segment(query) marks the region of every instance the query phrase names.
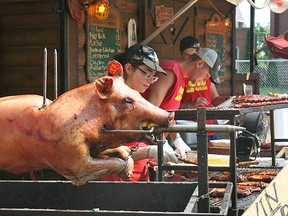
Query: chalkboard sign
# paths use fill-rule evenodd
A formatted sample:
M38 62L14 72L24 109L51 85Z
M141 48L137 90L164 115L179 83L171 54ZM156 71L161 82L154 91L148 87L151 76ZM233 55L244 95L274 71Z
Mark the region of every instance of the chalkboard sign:
M206 46L213 49L213 50L217 52L221 60L221 67L219 72L218 73L220 80L222 83L225 79L224 67L225 57L225 35L221 33L206 32Z
M94 82L95 78L103 76L107 74L107 65L109 61L113 59L114 55L120 52L119 30L115 28L99 27L100 26L89 25L88 46L88 80Z
M206 23L206 32L205 36L206 46L216 51L221 60L221 67L219 73L218 71L218 75L219 77L221 82L225 81L225 56L226 36L227 32L230 28L226 26L224 21L218 14L214 14L211 19L211 20Z

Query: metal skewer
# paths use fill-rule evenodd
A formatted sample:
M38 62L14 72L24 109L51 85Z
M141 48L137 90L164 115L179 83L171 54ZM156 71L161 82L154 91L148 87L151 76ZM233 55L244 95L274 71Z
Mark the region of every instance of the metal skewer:
M151 129L147 130L109 130L105 129L104 131L107 133L146 133L146 134L150 133L154 133L173 132L197 132L198 130L198 126L196 125L174 125L170 127L152 127ZM247 128L231 125L217 125L211 124L205 126L205 130L208 132L229 132L242 131L246 129Z
M57 65L57 51L55 48L54 53L54 87L55 85L54 89L55 93L54 91L54 98L55 100L58 96L58 79L57 74L58 76Z
M43 70L43 103L41 108L45 108L46 106L47 89L47 49L45 46L44 51L44 55Z

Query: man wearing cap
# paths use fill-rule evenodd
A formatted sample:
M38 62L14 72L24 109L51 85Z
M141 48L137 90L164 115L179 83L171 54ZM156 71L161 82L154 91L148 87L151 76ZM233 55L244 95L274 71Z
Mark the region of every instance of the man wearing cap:
M214 80L209 78L208 80L197 83L193 83L186 79L186 88L182 100L181 104L181 108L187 108L200 107L198 106L205 107L209 107L216 106L225 101L225 99L221 98L217 90L215 85L220 83L219 79ZM192 55L198 50L199 50L200 46L198 39L192 36L188 36L183 38L180 42L180 51L183 59L187 59ZM218 59L219 63L220 61L219 57Z
M181 104L181 108L209 107L216 106L224 102L228 98L220 96L215 85L216 84L220 84L220 79L213 80L212 78L198 83L193 83L186 79L186 88L182 100ZM183 59L187 59L191 55L195 53L200 48L200 44L196 38L191 36L187 36L180 41L180 51ZM219 139L219 134L212 132L208 132L208 140ZM207 119L206 124L213 124L215 121ZM219 57L218 59L219 63L220 61Z
M183 58L183 59L187 59L188 58L192 55L197 51L198 51L200 47L200 43L199 43L198 39L192 36L187 36L182 39L181 38L180 45L180 51Z
M167 76L163 76L159 75L159 80L150 87L143 95L146 99L155 105L163 109L168 110L176 110L180 108L181 101L183 96L186 84L184 79L188 79L191 83L195 83L208 80L211 77L214 81L219 82L218 73L220 66L220 62L217 53L213 50L209 48L200 48L199 50L188 58L180 62L173 60L166 60L161 62L160 66L167 72ZM172 139L175 146L179 151L181 157L184 158L186 157L186 152L190 150L190 149L185 143L182 139L179 134L169 134Z

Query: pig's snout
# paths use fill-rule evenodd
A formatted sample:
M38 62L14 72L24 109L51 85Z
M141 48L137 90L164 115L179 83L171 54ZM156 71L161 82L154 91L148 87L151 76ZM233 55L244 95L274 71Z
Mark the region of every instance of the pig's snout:
M150 119L148 119L142 122L141 125L141 129L151 129L152 127L163 126L168 127L166 126L171 126L175 124L174 118L175 114L174 112L169 112L165 111L161 117L158 121L156 119L156 122Z

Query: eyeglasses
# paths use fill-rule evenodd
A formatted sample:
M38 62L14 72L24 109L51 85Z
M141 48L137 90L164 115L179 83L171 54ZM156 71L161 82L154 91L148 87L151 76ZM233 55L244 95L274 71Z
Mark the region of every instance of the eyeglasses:
M147 72L146 72L142 69L139 67L135 67L138 69L143 73L145 78L146 78L147 81L153 82L153 83L157 81L159 77L155 76L152 75Z

